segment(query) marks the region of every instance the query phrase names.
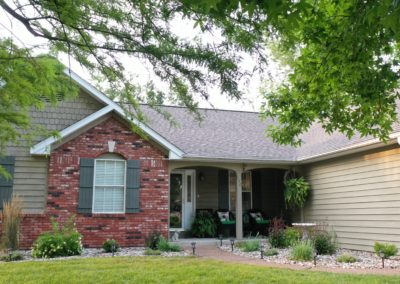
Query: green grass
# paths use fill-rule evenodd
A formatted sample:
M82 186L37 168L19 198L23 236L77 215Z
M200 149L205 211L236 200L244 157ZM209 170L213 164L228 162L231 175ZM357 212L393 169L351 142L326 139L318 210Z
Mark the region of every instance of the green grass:
M0 263L0 283L133 283L254 283L382 283L400 283L400 277L390 276L339 274L307 271L298 271L229 263L188 257L184 258L140 257L116 257L112 258L97 258L62 260L38 262Z

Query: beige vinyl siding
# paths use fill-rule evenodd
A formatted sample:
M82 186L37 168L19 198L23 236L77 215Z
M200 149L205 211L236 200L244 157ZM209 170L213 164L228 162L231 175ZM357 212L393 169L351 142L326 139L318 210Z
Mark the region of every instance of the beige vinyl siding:
M373 251L373 245L375 241L393 242L400 247L400 149L397 145L387 147L377 151L362 153L343 158L312 164L306 167L304 172L312 187L312 194L304 210L305 221L323 222L332 227L337 235L339 244L345 248Z
M44 211L47 193L47 176L48 162L45 157L16 157L13 190L13 194L20 196L24 202L24 213L41 213Z
M48 163L48 157L34 157L30 155L29 150L31 144L40 141L47 137L35 137L30 145L25 141L20 141L19 145L13 145L7 148L6 155L12 156L16 156L13 193L21 196L24 202L24 213L43 213L45 208L47 197L47 185ZM29 113L33 124L39 125L49 130L61 130L73 124L102 108L102 105L85 93L81 92L76 98L61 102L55 107L48 107L41 111L33 110Z

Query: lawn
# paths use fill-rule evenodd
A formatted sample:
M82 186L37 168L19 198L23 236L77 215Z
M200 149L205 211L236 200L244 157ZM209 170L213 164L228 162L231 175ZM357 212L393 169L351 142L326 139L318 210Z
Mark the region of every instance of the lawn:
M0 283L214 283L316 283L320 284L327 283L400 283L400 277L390 276L362 275L339 274L304 271L297 271L238 264L225 263L216 261L192 258L133 257L116 257L114 258L97 258L62 260L38 262L6 263L0 263Z

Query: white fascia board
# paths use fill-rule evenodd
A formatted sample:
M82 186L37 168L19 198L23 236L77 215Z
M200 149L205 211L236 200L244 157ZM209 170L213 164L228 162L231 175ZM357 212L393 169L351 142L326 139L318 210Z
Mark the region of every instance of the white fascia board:
M300 163L307 163L320 161L328 159L342 156L366 150L368 150L380 147L387 145L391 145L397 142L397 140L400 136L400 132L396 132L389 135L389 140L386 144L377 138L372 139L352 145L335 150L330 151L316 155L302 157L296 160Z
M46 155L50 154L52 144L70 135L89 124L109 113L115 109L109 105L88 116L66 128L59 132L60 137L50 137L44 140L33 146L30 150L30 154L35 155Z
M80 87L86 91L96 99L101 101L112 108L123 117L132 121L136 125L142 129L148 136L158 143L164 147L169 150L169 155L177 159L181 158L185 153L155 131L146 125L140 122L134 118L129 118L121 107L115 102L94 87L93 86L70 69L67 69L64 71L67 76L71 76L71 77Z
M93 97L97 100L102 102L107 105L111 106L116 107L119 105L116 103L108 97L98 90L88 82L82 78L77 74L71 70L69 69L65 69L64 72L67 76L69 76L83 89L87 92Z

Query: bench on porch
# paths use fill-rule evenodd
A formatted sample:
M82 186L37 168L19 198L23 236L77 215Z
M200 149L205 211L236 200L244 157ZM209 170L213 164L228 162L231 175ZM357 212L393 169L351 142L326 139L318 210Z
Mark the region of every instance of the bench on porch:
M261 210L255 209L251 209L246 213L248 217L249 222L248 223L248 229L251 235L261 235L265 236L268 235L268 230L270 222L263 214Z
M235 236L236 228L236 224L235 217L233 213L226 209L217 209L215 215L216 215L217 225L217 231L218 235L222 235L224 237L231 237Z

